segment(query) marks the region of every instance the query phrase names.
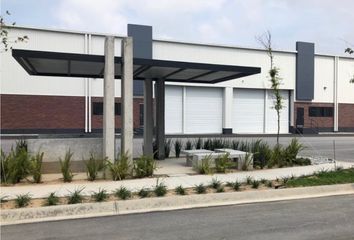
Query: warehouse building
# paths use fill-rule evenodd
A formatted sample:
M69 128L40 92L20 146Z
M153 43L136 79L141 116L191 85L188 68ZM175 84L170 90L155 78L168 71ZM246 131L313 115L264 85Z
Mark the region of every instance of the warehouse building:
M267 73L270 67L269 58L265 50L238 47L153 39L151 51L152 59L188 62L256 67L261 69L261 73L219 83L177 82L166 82L165 93L165 134L220 134L224 133L245 134L274 134L277 130L276 112L273 107L273 96ZM28 74L13 57L11 51L1 53L1 133L6 134L76 133L83 134L90 134L102 132L103 97L103 85L102 78L85 78L34 76ZM274 51L275 63L280 70L280 75L282 79L281 90L284 106L281 112L281 121L280 132L285 134L294 132L307 133L330 132L354 132L354 84L349 82L354 73L354 58L315 54L315 43L296 42L296 51ZM103 55L104 43L104 34L19 27L10 27L9 36L29 36L29 42L19 43L13 48L57 52ZM134 81L134 128L137 134L142 131L144 120L144 107L142 82ZM120 84L115 84L116 103L115 108L115 122L116 132L120 132L121 124L121 93ZM196 80L204 74L187 72L191 79ZM174 72L175 77L184 78L185 71ZM123 36L115 36L116 45L119 46ZM121 50L118 46L115 50L115 56L121 56ZM152 30L147 32L152 38ZM212 77L212 71L207 74Z

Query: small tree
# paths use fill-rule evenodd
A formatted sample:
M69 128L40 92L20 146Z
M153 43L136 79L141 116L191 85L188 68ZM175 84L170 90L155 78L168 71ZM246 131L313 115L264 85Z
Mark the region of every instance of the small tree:
M351 48L349 47L345 49L345 53L347 53L351 55L352 54L354 54L354 50ZM352 78L350 81L350 83L354 83L354 74Z
M277 145L279 145L280 123L280 114L283 107L283 98L282 98L280 89L281 79L279 75L279 68L276 67L274 63L274 56L273 54L271 33L268 30L267 32L256 38L259 42L264 48L266 50L270 60L270 69L268 72L270 79L271 84L271 88L273 91L274 100L273 107L276 111L277 115Z
M0 31L1 43L0 52L5 52L12 48L12 46L10 45L20 42L25 42L29 39L28 36L24 35L25 36L9 37L8 34L8 28L6 27L10 26L6 24L4 16L0 16ZM9 11L6 11L5 15L9 16L11 15ZM9 25L11 26L15 26L17 22L13 22Z

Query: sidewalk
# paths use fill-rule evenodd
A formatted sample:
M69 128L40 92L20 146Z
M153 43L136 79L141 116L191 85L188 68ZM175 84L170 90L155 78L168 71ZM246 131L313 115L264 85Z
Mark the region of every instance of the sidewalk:
M193 187L198 184L209 184L214 177L223 182L232 181L236 181L244 182L248 176L258 180L262 179L273 180L277 178L295 176L308 175L321 170L330 170L335 168L334 163L329 164L325 164L297 167L272 169L249 171L225 174L203 175L196 175L192 176L184 174L177 174L164 178L148 178L117 181L102 181L92 182L76 183L46 184L33 184L33 185L1 187L1 196L7 196L7 199L12 199L16 197L16 195L29 193L32 198L43 198L48 196L51 192L55 192L59 196L65 196L74 190L84 188L82 195L89 195L101 188L105 189L109 192L113 191L121 186L123 186L133 191L137 191L144 187L147 188L151 188L155 186L157 181L162 182L166 185L168 189L173 189L180 185L186 188ZM346 168L354 167L354 163L342 162L337 161L337 165Z

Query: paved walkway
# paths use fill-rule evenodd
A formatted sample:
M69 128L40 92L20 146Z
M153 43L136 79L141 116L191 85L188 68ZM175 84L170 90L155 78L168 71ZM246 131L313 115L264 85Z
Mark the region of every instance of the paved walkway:
M334 164L321 164L319 165L315 165L299 167L260 170L239 172L226 174L202 175L193 175L193 176L182 174L170 175L170 177L162 178L152 178L136 179L120 181L103 181L74 183L48 184L39 184L16 186L1 187L1 196L7 196L8 199L13 199L16 195L21 194L30 193L32 198L42 198L48 196L50 192L55 192L59 196L65 196L76 189L84 188L82 193L85 195L91 195L93 192L103 188L110 192L113 191L121 186L124 186L133 191L137 191L144 187L147 188L151 188L156 185L157 181L162 182L166 185L168 189L173 189L180 185L184 187L193 187L198 184L209 184L214 177L223 182L232 181L236 181L244 182L248 176L258 180L262 179L273 180L277 178L292 176L298 176L311 174L317 171L325 169L329 170L334 168ZM354 167L353 163L345 162L337 162L337 166L341 166L345 168Z

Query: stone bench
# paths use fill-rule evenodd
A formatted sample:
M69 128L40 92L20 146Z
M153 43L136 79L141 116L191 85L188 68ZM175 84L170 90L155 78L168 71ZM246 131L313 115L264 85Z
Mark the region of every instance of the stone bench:
M237 168L238 170L242 170L242 165L244 164L245 158L245 157L247 153L242 151L230 149L215 149L215 152L207 153L196 153L192 155L192 166L199 166L204 158L209 156L211 160L214 160L225 155L225 154L229 154L229 159L231 159L236 162L237 162ZM253 169L253 158L251 155L250 161L248 164L247 170L249 170ZM214 167L215 165L215 161L212 161L210 166Z
M192 159L193 161L193 155L196 154L210 154L214 152L209 150L203 149L197 149L195 150L182 150L181 153L186 155L186 165L189 166L193 166Z

